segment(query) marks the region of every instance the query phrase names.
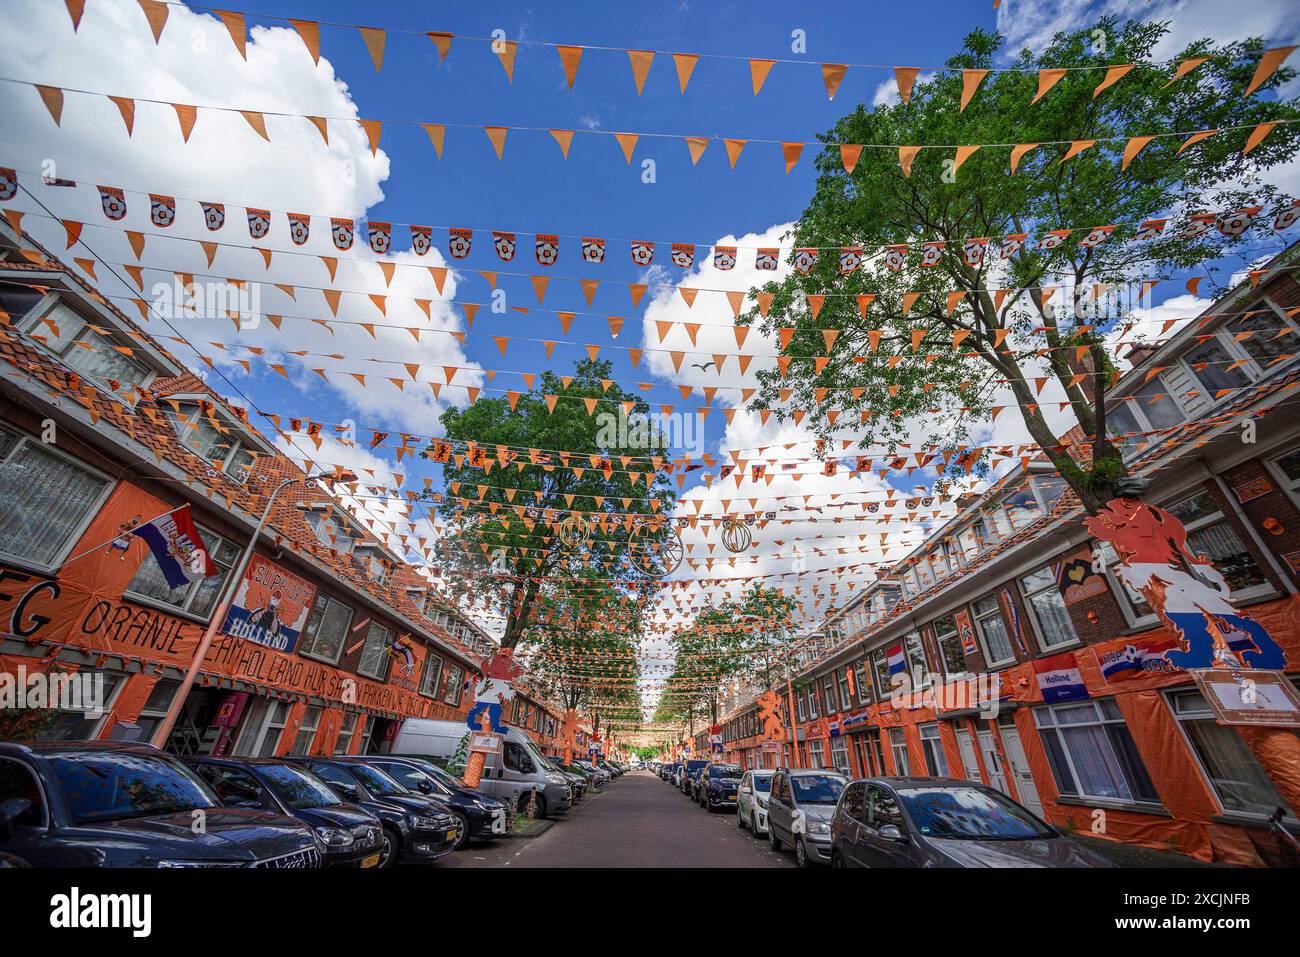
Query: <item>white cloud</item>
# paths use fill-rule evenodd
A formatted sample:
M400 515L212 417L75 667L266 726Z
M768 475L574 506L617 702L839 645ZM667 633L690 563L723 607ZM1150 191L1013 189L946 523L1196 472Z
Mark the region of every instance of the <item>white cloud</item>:
M8 16L25 27L0 34L0 74L42 83L170 102L209 104L295 114L266 117L269 144L237 113L200 112L189 142L184 144L171 107L138 102L133 133L129 138L116 107L106 98L67 93L60 127L56 127L33 89L18 86L6 92L7 157L21 170L43 170L52 161L53 175L79 181L77 190L43 187L33 174L19 177L56 216L87 222L83 242L65 255L127 264L136 259L118 226L149 234L143 263L165 270L258 281L261 313L333 319L320 292L307 288L332 285L361 294L343 296L337 319L461 331L464 323L440 297L426 268L399 268L389 289L361 235L346 254L334 249L325 215L313 217L311 240L300 248L290 242L283 211L298 211L358 218L383 198L382 184L391 170L385 151L372 155L365 134L354 122L330 122L328 146L313 125L296 114L356 117L358 109L327 58L314 65L295 30L254 26L242 60L220 20L172 5L161 43L156 44L137 3L126 0L99 0L89 5L75 35L63 4L18 0ZM229 394L228 376L242 390L245 370L209 342L255 344L300 373L292 378L326 421L340 417L318 403L341 399L371 424L427 434L446 403L435 398L427 381L443 382L442 365L476 369L453 337L423 332L418 344L407 331L376 329L374 339L359 325L326 329L311 322L286 318L278 334L270 324L237 333L226 319L148 323L150 332L193 339L199 352L214 357L219 374L207 373L211 385ZM211 268L198 244L152 238L147 195L127 193L127 218L110 224L99 207L97 183L177 196L177 220L165 234L241 245L249 243L243 203L275 210L267 246L316 255L275 254L269 268L253 250L222 245ZM24 225L56 251L63 247L63 229L22 197L12 204L32 211ZM226 203L227 224L213 234L202 223L198 200ZM140 295L133 286L122 286L99 265L101 289L111 297ZM388 378L407 378L405 362L421 363L420 381L399 391ZM438 266L446 264L436 248L422 259L399 253L397 261ZM289 350L346 356L346 361L284 356ZM337 256L340 260L333 284L317 255ZM370 293L391 296L386 317L367 299ZM434 300L429 320L413 302L398 297ZM481 387L482 374L458 374L455 382ZM326 384L309 369L339 369ZM191 352L169 342L180 358L194 363ZM146 292L166 274L146 273ZM448 389L445 398L463 402L463 389ZM444 287L448 297L455 295L454 275ZM291 298L277 284L299 287ZM365 386L343 372L362 372ZM404 246L407 237L397 232L393 245Z

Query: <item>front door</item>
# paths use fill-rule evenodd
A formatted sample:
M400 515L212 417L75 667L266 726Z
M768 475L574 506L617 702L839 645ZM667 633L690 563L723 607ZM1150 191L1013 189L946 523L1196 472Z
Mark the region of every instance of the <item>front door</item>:
M972 781L982 781L973 740L968 729L957 728L956 735L966 778Z
M980 749L989 778L988 784L1010 797L1008 788L993 732L989 730L980 730L978 734Z
M1002 725L1000 726L1007 755L1015 781L1020 803L1041 818L1043 811L1017 729L1012 725Z

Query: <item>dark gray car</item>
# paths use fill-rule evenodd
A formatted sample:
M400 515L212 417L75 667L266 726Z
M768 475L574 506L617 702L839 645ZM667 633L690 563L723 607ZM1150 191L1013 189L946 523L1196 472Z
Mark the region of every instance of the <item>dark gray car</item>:
M831 864L836 867L933 867L956 868L999 867L1110 867L1110 861L1077 843L1000 792L976 782L926 777L888 777L852 781L844 790L831 821Z
M781 769L774 774L768 805L768 837L771 848L778 852L784 844L793 847L797 863L802 867L830 863L830 821L841 793L848 781L846 777L832 770L812 769Z

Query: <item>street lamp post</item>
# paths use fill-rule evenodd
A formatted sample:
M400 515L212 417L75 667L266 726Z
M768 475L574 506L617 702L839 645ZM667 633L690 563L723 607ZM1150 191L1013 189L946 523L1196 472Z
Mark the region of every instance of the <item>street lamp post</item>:
M312 475L287 479L276 487L269 497L261 517L223 591L222 597L199 643L185 676L175 694L164 717L151 738L151 745L161 749L169 737L186 699L196 679L216 632L227 615L237 589L247 570L262 532L267 523L275 501L281 491L293 484L330 477L338 481L356 481L356 476L348 471L335 476L331 473L317 473Z

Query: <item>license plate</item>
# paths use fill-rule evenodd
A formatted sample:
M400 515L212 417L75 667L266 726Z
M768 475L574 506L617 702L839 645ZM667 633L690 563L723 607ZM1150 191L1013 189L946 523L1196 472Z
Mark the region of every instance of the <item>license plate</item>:
M460 831L457 829L453 829L448 832L448 842L454 842L458 839L460 835Z
M362 860L362 868L372 868L378 866L380 859L380 854L376 853L367 857Z

